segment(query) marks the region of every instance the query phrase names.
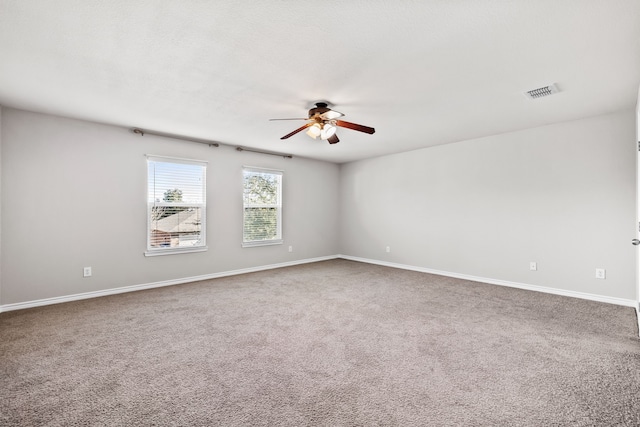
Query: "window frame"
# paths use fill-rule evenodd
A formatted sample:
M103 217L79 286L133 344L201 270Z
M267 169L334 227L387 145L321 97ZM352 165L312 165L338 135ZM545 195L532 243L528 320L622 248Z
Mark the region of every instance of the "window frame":
M147 218L146 241L146 247L145 256L153 256L168 255L190 253L207 251L208 247L206 243L206 213L207 209L206 194L206 179L208 162L203 160L189 159L165 156L151 155L146 155L147 170L146 179L147 183L146 202L147 206L146 213ZM202 203L183 203L157 202L148 198L151 193L152 180L149 179L151 162L160 163L191 165L202 167ZM151 247L152 208L157 206L162 206L169 207L174 206L200 208L200 244L196 246L174 247Z
M254 247L274 245L280 245L284 243L282 227L283 205L283 183L284 171L276 169L248 166L242 166L242 247ZM245 214L247 207L275 207L277 210L276 226L277 230L277 235L275 239L263 240L257 240L245 241ZM260 174L270 174L279 176L278 183L277 202L276 204L258 205L249 205L245 204L244 194L245 172Z

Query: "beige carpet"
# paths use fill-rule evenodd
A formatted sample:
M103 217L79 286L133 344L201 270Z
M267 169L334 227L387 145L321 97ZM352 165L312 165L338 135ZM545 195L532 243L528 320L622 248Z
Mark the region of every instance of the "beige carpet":
M0 426L67 426L82 425L129 426L377 426L583 426L640 425L640 348L634 309L460 280L342 260L336 260L195 283L0 314Z

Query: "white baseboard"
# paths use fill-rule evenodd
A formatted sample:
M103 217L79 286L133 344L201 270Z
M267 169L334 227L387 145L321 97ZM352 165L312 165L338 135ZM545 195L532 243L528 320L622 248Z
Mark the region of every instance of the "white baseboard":
M438 270L376 260L343 255L338 255L338 257L343 259L367 263L409 270L468 280L478 282L540 292L572 297L630 307L634 307L639 311L638 302L633 300L587 293L566 290L548 287L532 285L521 283L461 274Z
M121 287L103 290L37 300L11 304L0 305L0 313L4 312L74 301L99 297L154 288L169 286L236 275L249 273L284 267L329 260L338 258L337 254L332 256L319 257L275 264L260 266L196 276L151 283Z
M127 286L103 290L43 299L11 304L0 305L0 312L11 311L86 299L129 292L187 283L261 271L340 258L355 261L427 273L485 283L547 293L572 297L630 307L635 307L640 331L640 308L637 301L619 298L539 286L501 280L480 277L437 270L414 266L356 257L338 254L329 256L306 259L282 263L260 266L209 274L138 285Z

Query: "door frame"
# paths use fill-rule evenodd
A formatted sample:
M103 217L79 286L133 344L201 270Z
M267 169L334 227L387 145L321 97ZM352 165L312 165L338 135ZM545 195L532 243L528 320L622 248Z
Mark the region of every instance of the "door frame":
M636 231L636 239L640 239L640 88L639 86L636 107L636 142L635 140L636 148L636 218L637 222ZM638 332L640 337L640 247L636 251L636 300L635 302L636 316L638 324Z

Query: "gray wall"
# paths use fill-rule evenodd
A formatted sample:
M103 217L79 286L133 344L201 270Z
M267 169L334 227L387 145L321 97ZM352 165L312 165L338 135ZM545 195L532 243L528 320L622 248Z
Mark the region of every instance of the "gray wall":
M633 110L617 113L345 164L341 166L340 227L340 246L343 255L492 279L578 292L635 300L635 249L629 242L635 235L635 145L635 120ZM595 268L606 268L606 280L595 279ZM529 271L530 261L538 262L538 271ZM386 245L391 247L391 253L384 252Z
M1 226L0 301L3 305L309 259L339 254L486 278L626 299L636 299L634 247L629 244L635 233L635 112L628 111L340 165L299 158L287 159L150 136L139 137L122 128L5 108L0 111L0 214ZM144 153L208 160L208 252L144 258L146 214L146 167ZM241 165L284 169L284 245L242 249ZM607 268L607 280L594 279L595 267ZM93 266L92 278L82 278L83 266ZM529 261L538 261L538 272L529 271Z
M123 128L4 108L2 126L2 187L1 240L2 266L0 305L191 277L333 255L338 253L337 223L339 167L334 164L300 158L293 159L236 151L230 147L213 148L206 145L148 135L140 137ZM207 189L207 252L153 257L145 257L146 241L146 154L151 154L205 160L209 161ZM283 189L284 245L242 248L242 165L271 168L284 170ZM93 277L82 278L83 266L92 266ZM288 245L295 247L293 253L288 252Z

